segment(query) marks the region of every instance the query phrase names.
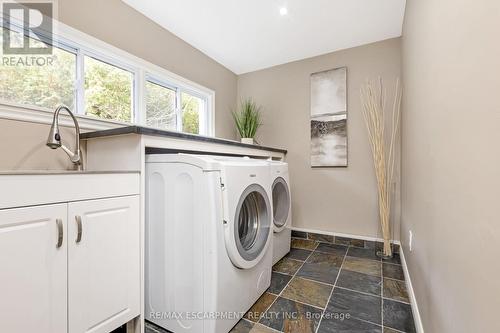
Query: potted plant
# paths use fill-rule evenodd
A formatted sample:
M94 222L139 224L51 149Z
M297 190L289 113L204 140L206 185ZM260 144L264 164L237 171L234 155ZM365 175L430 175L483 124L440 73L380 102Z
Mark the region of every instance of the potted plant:
M261 119L261 107L256 104L252 99L249 98L242 101L241 100L240 111L233 111L232 114L238 131L241 138L242 143L250 144L254 144L254 140L256 133L258 129L262 124Z

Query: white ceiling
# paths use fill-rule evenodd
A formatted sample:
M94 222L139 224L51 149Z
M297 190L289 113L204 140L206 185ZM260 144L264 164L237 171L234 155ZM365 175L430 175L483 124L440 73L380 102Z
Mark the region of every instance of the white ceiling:
M126 3L237 74L240 74L306 58L399 36L401 35L406 0L122 0ZM285 6L288 10L288 14L282 17L279 10Z

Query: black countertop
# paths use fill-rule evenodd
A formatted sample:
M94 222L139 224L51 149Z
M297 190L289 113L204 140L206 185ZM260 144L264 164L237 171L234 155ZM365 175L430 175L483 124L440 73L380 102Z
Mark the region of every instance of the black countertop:
M112 129L81 133L80 135L80 139L88 139L128 134L134 134L164 137L182 139L193 141L213 143L235 146L254 149L264 150L286 154L287 150L283 149L258 145L245 144L238 141L217 138L171 131L163 130L147 127L133 125L133 126L120 127Z

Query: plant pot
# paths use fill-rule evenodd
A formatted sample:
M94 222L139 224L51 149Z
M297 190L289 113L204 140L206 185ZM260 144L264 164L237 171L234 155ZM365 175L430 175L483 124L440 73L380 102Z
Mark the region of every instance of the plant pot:
M245 144L254 144L254 139L252 138L241 138L241 142Z

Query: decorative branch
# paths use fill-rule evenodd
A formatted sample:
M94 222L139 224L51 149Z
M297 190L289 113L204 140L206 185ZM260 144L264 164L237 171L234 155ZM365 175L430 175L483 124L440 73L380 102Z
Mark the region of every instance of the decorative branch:
M381 78L379 78L378 83L368 80L361 90L362 111L367 129L374 165L377 182L378 194L379 214L384 242L383 254L387 257L393 256L390 241L391 232L390 227L390 219L392 195L392 186L394 174L396 155L396 143L399 128L402 90L400 86L399 78L397 79L392 114L390 133L386 134L385 130L386 96L386 92Z

